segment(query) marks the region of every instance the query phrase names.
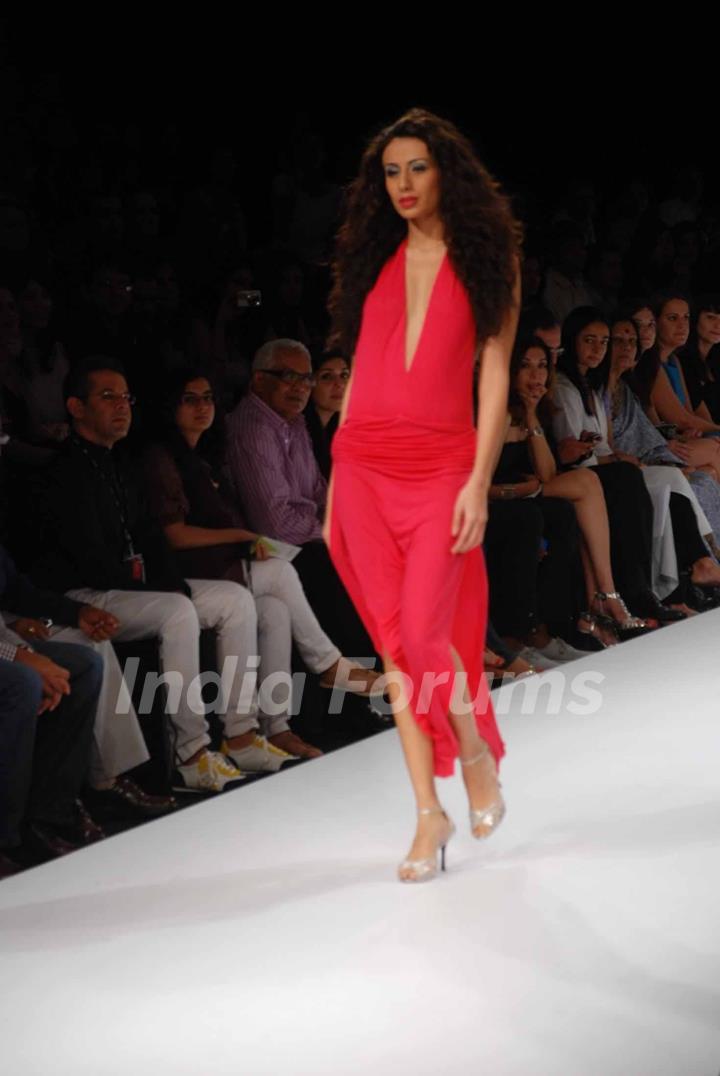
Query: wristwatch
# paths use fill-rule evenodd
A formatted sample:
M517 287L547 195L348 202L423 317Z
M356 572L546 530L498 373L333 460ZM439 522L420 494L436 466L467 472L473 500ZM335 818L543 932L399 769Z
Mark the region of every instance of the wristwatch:
M531 436L545 437L545 431L541 426L537 426L532 428L526 427L526 431L528 436L533 437Z

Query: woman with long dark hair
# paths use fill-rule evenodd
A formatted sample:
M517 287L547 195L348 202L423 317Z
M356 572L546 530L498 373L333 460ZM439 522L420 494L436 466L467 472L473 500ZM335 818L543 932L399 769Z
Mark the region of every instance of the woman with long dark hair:
M337 430L344 396L350 376L349 362L339 352L329 351L313 362L316 383L304 412L305 421L312 442L314 454L322 474L329 482L331 466L331 449L332 441Z
M609 358L606 368L606 401L614 447L635 456L645 466L649 465L654 472L659 464L665 469L658 473L667 477L672 489L670 504L671 516L680 511L682 519L677 520L674 527L676 549L681 565L691 569L690 579L695 584L716 586L720 581L720 570L708 555L708 551L699 540L700 534L710 550L717 550L716 537L720 535L720 489L712 477L701 470L689 467L651 423L633 390L633 374L637 360L639 341L635 322L621 313L611 324ZM695 518L694 526L685 505L676 506L675 494L690 501ZM688 543L682 539L686 530L699 530Z
M672 542L672 529L667 520L669 492L659 489L659 481L651 481L639 466L637 458L615 449L602 396L610 329L602 314L593 307L581 307L573 311L564 322L562 333L563 353L558 362L554 396L556 407L552 422L559 458L565 464L591 467L600 479L605 496L610 524L612 567L617 583L631 609L639 617L652 617L663 623L682 618L682 614L663 605L651 589L653 567L672 561L672 554L662 559L662 554ZM605 599L599 596L594 611L604 612ZM651 492L660 511L658 520L654 520Z
M679 352L692 407L696 414L703 403L707 410L706 414L715 424L720 424L720 293L712 294L707 293L700 296L693 304L691 329L687 344Z
M279 675L290 680L291 647L293 639L308 668L320 676L321 685L367 695L379 675L363 669L363 675L370 687L362 692L352 678L353 666L320 628L292 564L270 556L259 536L238 523L224 503L219 489L224 452L223 418L216 412L214 388L205 370L188 368L176 371L168 383L164 414L157 430L158 441L146 454L144 471L150 495L149 503L163 529L179 570L185 578L229 579L251 590L257 610L257 625L249 628L247 653L235 655L245 666L249 677L249 659L259 656L260 694L249 707L245 729L225 742L222 749L241 770L276 770L289 756L311 758L323 753L304 741L288 727L291 704L289 693L282 708L273 697L271 713L263 714L262 682ZM258 710L267 736L257 736Z
M526 337L516 342L511 358L510 369L509 419L503 448L490 495L498 499L533 496L538 509L543 515L549 506L558 501L570 502L575 512L580 535L580 554L587 601L583 609L578 611L577 630L582 634L592 636L601 647L614 645L623 626L632 633L643 629L643 621L628 621L627 611L616 587L611 567L609 522L602 483L593 469L579 467L558 473L556 462L547 438L547 432L552 428L554 368L548 348L539 338ZM521 478L530 479L531 489L529 494L515 484L507 485L506 476L511 478L514 470L516 483ZM562 647L555 646L540 651L551 659L555 656L562 660ZM566 577L571 578L573 566L564 548L563 555L567 560L561 567ZM499 486L498 473L505 474ZM570 657L579 656L571 650Z
M679 356L688 341L690 329L690 308L686 297L675 290L671 289L653 298L652 306L658 328L655 345L643 353L634 373L634 379L638 394L651 420L656 425L663 423L676 427L678 440L685 445L685 450L679 453L690 466L706 468L720 483L720 426L714 422L702 400L694 407L684 375L683 364Z
M416 800L419 821L410 852L399 868L400 880L414 883L436 876L438 848L443 851L455 828L439 803L433 776L450 776L459 753L470 806L471 831L476 838L488 837L505 813L496 773L503 748L481 669L487 610L487 586L481 546L487 515L487 494L506 412L509 356L519 311L519 230L507 201L462 134L448 121L415 108L373 137L363 156L358 177L350 188L345 220L339 232L330 305L332 321L330 344L352 358L353 371L333 449L334 466L325 531L333 560L381 656L392 687L393 710ZM478 431L473 422L472 387L475 362L480 358Z

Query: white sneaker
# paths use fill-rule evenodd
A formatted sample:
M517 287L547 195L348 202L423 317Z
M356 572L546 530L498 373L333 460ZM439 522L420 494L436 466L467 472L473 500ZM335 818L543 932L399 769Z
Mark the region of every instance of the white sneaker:
M244 779L246 775L234 766L222 753L206 751L193 763L176 766L184 784L176 786L178 790L211 793L218 793L223 791L228 784L232 784Z
M587 657L589 652L574 648L559 637L553 637L548 645L535 648L536 652L556 663L563 663Z
M526 646L515 656L520 658L532 666L536 671L546 671L556 667L560 663L545 656L544 652L536 648Z
M277 772L284 763L297 757L268 742L267 738L257 735L251 744L244 748L230 748L225 740L222 745L222 753L233 761L240 770L248 772Z

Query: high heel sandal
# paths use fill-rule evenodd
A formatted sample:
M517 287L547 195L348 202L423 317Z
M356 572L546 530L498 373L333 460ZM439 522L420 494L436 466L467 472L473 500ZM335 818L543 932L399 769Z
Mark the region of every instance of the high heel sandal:
M438 874L437 849L433 856L417 860L406 859L401 862L398 868L399 880L403 882L422 882L431 880ZM445 860L446 846L455 832L454 824L442 807L418 809L418 815L442 814L446 821L446 829L438 844L441 855L441 870L445 871ZM411 875L403 877L401 872L408 870L412 871Z
M585 635L593 638L601 648L605 649L617 645L619 641L613 626L607 623L608 618L600 617L589 611L581 611L578 617L577 630L579 634ZM580 627L581 622L585 623L587 627Z
M624 635L651 630L651 626L646 619L631 615L624 601L618 592L606 592L596 591L592 602L601 604L600 610L594 607L592 611L598 620L606 624L620 634ZM608 600L614 600L621 608L623 615L623 619L619 620L606 611L605 604Z
M470 808L469 813L470 826L473 837L479 840L488 838L500 824L506 813L506 806L502 796L499 792L497 798L483 808ZM460 759L461 767L467 767L485 759L493 760L489 748L486 743L482 751L472 758L466 760ZM484 832L476 832L478 827L484 827ZM498 790L502 786L498 780ZM495 769L495 775L497 780L497 769Z

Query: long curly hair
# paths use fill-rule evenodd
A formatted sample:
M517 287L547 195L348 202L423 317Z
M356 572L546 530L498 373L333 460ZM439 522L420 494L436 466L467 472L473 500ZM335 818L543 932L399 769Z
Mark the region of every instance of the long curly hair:
M332 270L333 282L329 303L331 322L328 345L352 356L359 334L364 302L382 268L407 233L407 223L397 214L386 191L382 155L387 145L395 138L417 138L425 143L440 172L440 215L444 225L449 260L468 294L473 311L479 343L498 332L511 302L522 236L508 199L476 156L468 139L450 122L424 110L413 109L379 132L371 141L363 154L359 174L348 189L345 220L338 233Z

